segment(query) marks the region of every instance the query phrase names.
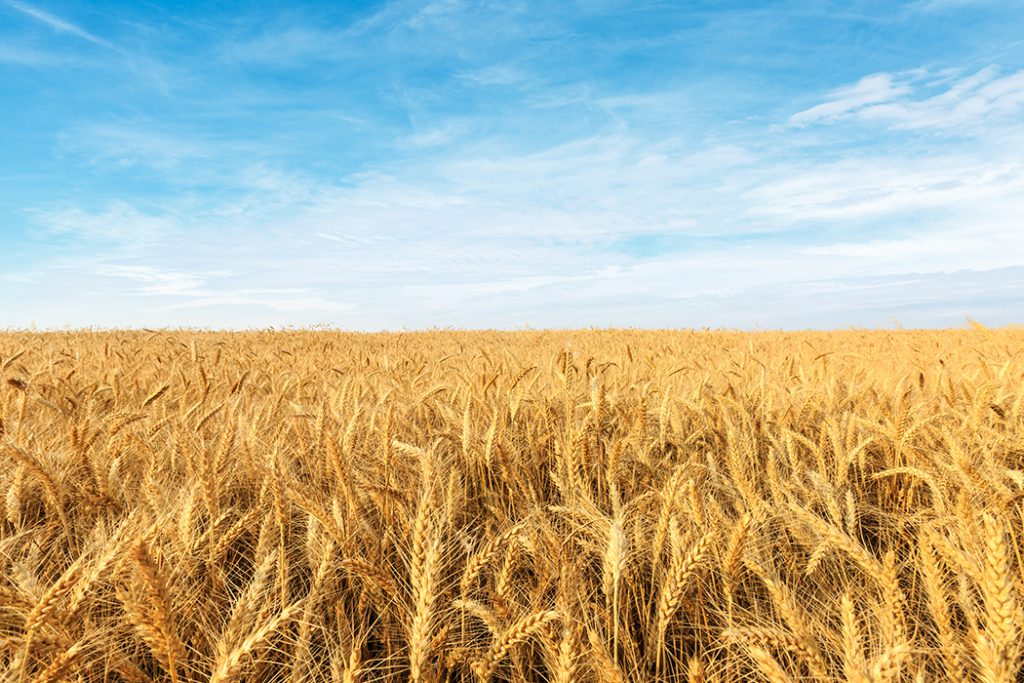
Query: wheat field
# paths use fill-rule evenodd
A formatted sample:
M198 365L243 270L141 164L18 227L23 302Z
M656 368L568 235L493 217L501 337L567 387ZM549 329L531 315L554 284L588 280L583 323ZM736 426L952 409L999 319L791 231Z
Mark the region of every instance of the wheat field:
M1015 681L1021 671L1024 505L1024 330L802 332L798 333L701 331L434 332L360 335L325 331L96 331L0 334L0 493L0 677L1 681L295 681L597 681L850 681Z

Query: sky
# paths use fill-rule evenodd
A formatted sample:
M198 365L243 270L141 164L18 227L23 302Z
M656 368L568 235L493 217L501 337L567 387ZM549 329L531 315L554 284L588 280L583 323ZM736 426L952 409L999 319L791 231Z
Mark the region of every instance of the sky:
M0 0L0 327L265 327L322 325L354 330L519 327L729 327L733 328L960 327L970 318L991 326L1024 322L1024 3L1019 0L780 0L776 2L623 0L247 3Z

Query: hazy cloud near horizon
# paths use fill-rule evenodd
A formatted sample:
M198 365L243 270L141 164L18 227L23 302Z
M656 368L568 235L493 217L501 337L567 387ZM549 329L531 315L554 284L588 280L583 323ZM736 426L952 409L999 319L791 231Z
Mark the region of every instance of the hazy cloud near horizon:
M0 326L261 326L326 324L353 329L420 327L709 326L747 327L961 326L969 316L993 325L1024 321L1024 45L1013 28L1024 24L1024 10L989 2L783 2L770 9L751 3L494 3L482 2L286 3L228 10L204 3L171 6L0 0Z

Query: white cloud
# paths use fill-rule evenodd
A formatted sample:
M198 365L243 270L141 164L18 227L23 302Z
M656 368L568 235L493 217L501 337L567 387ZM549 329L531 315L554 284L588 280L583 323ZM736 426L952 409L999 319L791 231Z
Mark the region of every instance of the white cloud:
M72 128L58 135L58 150L61 154L79 156L90 165L121 169L141 166L168 172L175 172L186 162L210 160L219 154L224 155L230 151L230 143L221 141L214 146L175 132L166 130L152 130L140 125L120 124L91 124Z
M1024 109L1024 70L1000 77L998 66L989 66L973 74L952 79L943 78L931 83L927 82L927 72L909 72L905 74L877 74L863 78L856 85L834 91L827 101L790 116L789 125L798 127L831 123L845 118L882 124L896 130L917 130L930 129L969 134L993 122L1016 123ZM945 90L933 95L927 95L937 87L945 86Z
M304 62L331 61L354 55L350 42L342 32L309 27L276 27L276 29L253 37L225 42L220 48L221 57L228 61L264 66L285 67Z
M468 123L451 121L440 127L429 128L417 131L413 134L400 139L399 143L416 148L424 148L441 146L450 144L469 129Z
M913 12L935 12L988 5L991 6L997 6L1001 4L1003 0L916 0L907 7L908 11Z
M166 301L151 308L160 311L237 306L262 307L277 311L350 311L355 308L350 304L331 300L315 289L307 287L232 287L229 282L242 279L237 273L220 271L199 273L163 269L147 265L128 265L113 263L94 268L95 275L124 279L142 284L129 292L134 296L158 298Z
M248 307L262 307L277 311L302 312L347 312L355 309L354 305L329 300L313 291L299 288L285 289L244 289L213 293L159 307L156 310L167 311L202 308L247 306Z
M193 296L202 295L202 288L207 282L208 277L178 271L164 270L149 266L127 265L112 264L96 269L97 274L104 276L122 278L146 284L136 291L142 294L164 296Z
M862 242L843 242L825 246L800 248L798 254L829 259L834 263L845 263L847 268L854 272L863 269L864 263L889 270L894 268L907 272L927 273L950 272L967 269L981 271L1024 266L1024 236L1014 231L1012 223L1008 221L1003 224L983 222L968 229L954 229L902 239L879 239Z
M144 213L125 201L115 201L102 211L90 211L74 206L31 211L30 215L46 234L60 236L73 236L90 240L112 241L124 244L153 242L174 232L174 222L169 216Z
M968 214L994 206L1015 205L1024 191L1024 164L1008 153L988 152L984 154L948 153L915 158L894 158L868 157L837 162L808 163L776 169L779 180L766 178L746 192L754 213L790 221L835 220L849 221L902 215L934 209L961 210Z
M529 80L532 76L514 64L494 64L484 67L460 72L456 74L459 79L472 84L486 86L504 86L523 83Z
M849 115L868 105L892 101L912 91L908 84L895 84L895 76L887 73L879 73L863 77L856 84L837 89L830 94L828 100L791 116L788 123L793 126L804 126L816 123L830 122Z

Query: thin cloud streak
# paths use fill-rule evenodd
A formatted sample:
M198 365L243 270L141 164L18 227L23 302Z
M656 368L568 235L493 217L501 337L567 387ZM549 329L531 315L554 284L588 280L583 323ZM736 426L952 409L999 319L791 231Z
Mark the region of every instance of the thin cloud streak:
M48 26L58 32L71 34L96 45L115 51L120 51L117 47L108 41L93 34L70 22L29 4L15 0L7 0L8 6Z

